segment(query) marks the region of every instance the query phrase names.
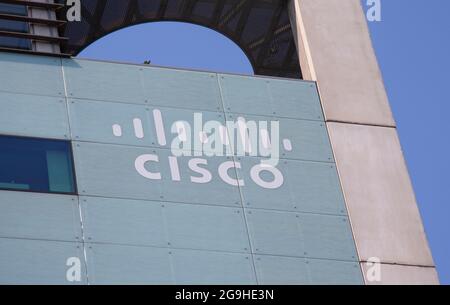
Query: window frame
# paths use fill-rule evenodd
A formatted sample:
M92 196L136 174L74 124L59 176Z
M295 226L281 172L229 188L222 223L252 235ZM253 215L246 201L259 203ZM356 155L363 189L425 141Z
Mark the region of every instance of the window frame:
M23 38L7 37L3 37L2 35L2 38L9 38L14 41L15 39L19 44L14 45L0 44L0 47L11 48L27 51L29 51L33 49L33 43L31 39ZM21 16L28 16L29 14L29 7L26 5L15 4L7 3L3 3L8 6L17 7L22 7L24 8L24 12L23 14L19 13L13 11L3 10L0 9L0 13ZM17 23L22 23L26 26L26 30L22 31L19 31L13 30L13 32L28 33L30 33L32 25L28 22L22 21L24 22L19 22ZM24 46L20 46L20 44L21 40L24 44ZM8 30L7 28L3 30Z
M72 172L73 186L73 192L44 191L36 190L20 189L0 187L0 191L8 191L30 193L44 194L61 195L79 196L77 182L77 178L76 171L74 154L73 145L73 141L69 140L49 138L38 137L18 135L4 134L0 133L0 138L6 137L9 138L23 139L36 140L50 141L57 142L62 142L67 143L68 150L67 151L69 155L69 160L71 164L70 168Z

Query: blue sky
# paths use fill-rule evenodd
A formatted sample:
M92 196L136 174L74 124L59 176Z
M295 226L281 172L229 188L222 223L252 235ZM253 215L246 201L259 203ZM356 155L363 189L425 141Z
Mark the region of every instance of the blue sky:
M449 135L450 95L449 85L450 79L450 0L382 0L382 21L369 23L372 38L382 72L392 108L397 123L401 141L429 241L442 283L450 284L450 223L448 219L450 215L450 139ZM190 68L225 72L251 74L252 69L247 59L240 49L225 37L211 30L188 24L162 22L145 24L118 31L96 42L81 53L80 57L140 63L149 60L156 65Z

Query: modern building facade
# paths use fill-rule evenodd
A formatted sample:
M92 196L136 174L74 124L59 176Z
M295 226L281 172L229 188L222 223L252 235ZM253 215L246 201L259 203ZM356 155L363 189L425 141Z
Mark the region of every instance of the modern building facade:
M439 284L393 120L359 0L223 1L81 1L81 21L67 21L68 7L61 1L0 1L0 283L115 284ZM132 24L164 20L191 22L217 30L236 42L248 56L257 76L246 76L77 59L73 57L90 43L115 30ZM256 143L249 138L256 129ZM275 155L275 163L263 163ZM218 142L225 153L217 153ZM232 149L241 147L244 154Z

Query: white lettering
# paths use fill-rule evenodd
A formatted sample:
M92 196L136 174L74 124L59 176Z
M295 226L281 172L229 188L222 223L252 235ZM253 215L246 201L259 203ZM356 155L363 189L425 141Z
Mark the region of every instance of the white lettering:
M153 173L149 171L145 168L145 164L148 162L159 162L159 157L156 155L149 154L145 154L138 157L135 161L135 168L139 174L146 178L153 180L161 180L162 178L160 173Z
M265 164L259 164L254 166L251 170L250 174L253 181L258 185L264 188L269 189L276 189L282 186L284 182L284 178L282 174L277 168L272 166L273 165ZM261 172L264 172L262 171L267 171L273 174L274 177L273 181L269 182L264 181L260 176Z

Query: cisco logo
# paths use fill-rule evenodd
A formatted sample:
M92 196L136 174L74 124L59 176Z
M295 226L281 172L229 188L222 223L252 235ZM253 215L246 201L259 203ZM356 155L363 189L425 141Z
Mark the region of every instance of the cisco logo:
M284 184L284 175L277 167L279 162L280 142L283 150L289 152L293 150L291 139L284 139L280 141L278 121L247 121L242 117L238 117L236 121L228 121L224 123L212 120L203 123L203 113L194 113L194 127L188 121L175 121L170 126L170 139L167 131L163 115L159 109L154 109L152 113L154 128L158 145L163 148L170 148L171 154L166 160L161 160L157 154L144 154L137 157L134 162L134 166L139 175L150 180L163 180L163 173L149 170L151 163L167 162L170 169L170 177L173 182L181 182L180 166L178 161L180 157L189 157L188 168L192 174L189 178L191 183L206 184L212 181L214 175L218 175L223 182L232 186L242 187L251 182L265 189L278 189ZM213 169L209 168L208 159L212 157L222 157L225 156L249 156L260 158L260 163L251 167L249 174L251 181L246 181L236 177L237 170L242 170L241 162L234 160L228 160L221 163L218 167ZM134 136L138 139L143 139L147 136L141 118L134 118L131 123L134 131ZM119 124L112 124L112 132L115 137L123 137L123 127ZM270 175L263 175L264 171Z

